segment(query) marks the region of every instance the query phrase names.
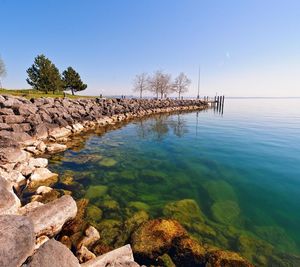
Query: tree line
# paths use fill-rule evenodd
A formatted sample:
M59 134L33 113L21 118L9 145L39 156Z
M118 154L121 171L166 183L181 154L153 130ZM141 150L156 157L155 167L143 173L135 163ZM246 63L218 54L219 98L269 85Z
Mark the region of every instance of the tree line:
M71 67L69 67L60 74L58 68L47 58L43 55L38 55L35 59L33 64L27 71L28 77L26 80L28 84L32 86L32 88L46 93L52 91L53 93L63 91L71 91L74 96L75 91L76 92L85 90L88 86L82 82L79 74Z
M189 87L191 83L191 81L184 72L181 72L173 81L170 74L163 73L162 71L157 71L152 75L148 75L147 73L143 73L136 75L133 84L133 91L138 92L141 98L143 97L143 93L147 91L152 93L158 98L163 98L167 97L170 93L177 93L179 98L180 98L183 93L188 92Z

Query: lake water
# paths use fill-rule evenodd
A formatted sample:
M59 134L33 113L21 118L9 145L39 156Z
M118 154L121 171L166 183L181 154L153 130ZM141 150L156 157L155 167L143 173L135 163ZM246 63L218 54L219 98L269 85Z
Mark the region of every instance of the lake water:
M129 210L145 210L151 218L162 217L170 217L178 219L194 237L202 242L239 252L258 266L299 266L300 244L300 99L226 99L223 114L213 110L167 115L157 115L141 120L136 120L114 130L99 130L97 134L88 134L77 138L77 146L50 158L50 169L60 174L62 179L55 187L71 190L76 199L86 197L90 199L90 208L87 218L100 229L113 229L107 234L103 234L108 244L112 245L122 224L131 214ZM69 177L73 178L73 184L65 182Z

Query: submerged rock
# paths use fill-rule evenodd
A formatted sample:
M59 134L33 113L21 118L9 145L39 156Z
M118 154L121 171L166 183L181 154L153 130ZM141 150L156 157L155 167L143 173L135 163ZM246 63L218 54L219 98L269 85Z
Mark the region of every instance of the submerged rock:
M86 192L85 198L86 197L88 199L96 199L102 197L107 193L108 189L108 187L103 185L97 185L93 186L90 186Z
M111 158L104 158L99 162L100 166L107 167L112 167L117 164L117 161L115 159Z
M96 255L93 253L87 248L84 245L80 247L81 248L77 250L76 255L80 263L84 263L85 262L93 259L96 258Z
M235 222L238 218L240 213L240 209L237 203L233 201L227 200L226 201L222 201L216 202L213 204L211 208L212 214L215 220L221 223L226 224L231 224Z
M86 217L89 221L98 222L102 219L102 215L103 213L101 209L94 205L90 205L87 207L86 216Z
M254 267L253 265L245 260L240 256L237 253L226 251L217 250L217 251L208 252L206 256L207 258L207 262L206 266L211 267L224 267L228 266L241 267Z
M159 256L169 251L172 246L173 241L177 238L187 236L187 232L185 230L177 221L173 220L159 219L155 219L142 224L133 234L131 238L132 244L132 248L138 260L143 262L148 263L154 260Z
M99 232L101 237L101 242L106 245L113 246L117 238L120 234L122 230L122 222L118 220L112 219L105 219L96 225L95 226Z
M205 266L206 260L206 252L205 248L196 241L192 239L189 237L184 237L186 238L181 238L176 240L174 243L173 247L170 252L170 254L173 260L176 264L178 266Z
M77 249L81 248L81 246L85 246L85 247L89 248L93 245L94 245L97 240L99 240L100 236L100 235L96 228L92 227L94 226L90 226L85 230L85 234L83 238L79 241L77 245Z
M21 265L29 256L33 254L34 249L35 245L35 237L34 233L33 224L31 220L23 216L13 215L4 215L0 217L0 266L11 267L21 266Z
M80 267L78 260L68 248L59 242L53 239L50 239L50 240L43 244L32 257L29 263L28 262L28 267L42 267L40 266L47 267Z

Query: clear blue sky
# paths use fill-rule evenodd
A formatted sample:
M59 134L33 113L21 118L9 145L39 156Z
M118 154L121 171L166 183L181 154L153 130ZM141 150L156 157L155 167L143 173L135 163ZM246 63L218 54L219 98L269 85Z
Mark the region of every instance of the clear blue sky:
M159 69L176 76L179 72L184 71L190 76L193 82L190 89L190 95L196 94L198 65L201 64L201 94L213 95L217 92L232 96L300 96L300 0L245 0L241 1L235 0L128 0L0 0L1 21L0 54L7 67L7 77L2 81L5 88L28 88L26 81L26 70L33 62L35 56L42 53L51 59L61 71L70 65L76 69L88 85L87 94L119 94L131 93L133 76L141 72L152 72Z

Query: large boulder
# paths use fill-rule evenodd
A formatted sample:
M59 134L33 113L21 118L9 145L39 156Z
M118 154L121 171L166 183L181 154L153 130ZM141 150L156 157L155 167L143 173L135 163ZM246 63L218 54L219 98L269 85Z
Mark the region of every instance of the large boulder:
M67 247L61 243L53 239L50 239L50 240L44 243L31 258L30 262L28 263L28 267L80 267L79 261Z
M23 216L13 215L5 215L0 217L0 266L11 267L21 266L21 265L27 258L33 254L35 243L35 238L33 228L33 224L31 220Z
M76 203L71 196L65 195L58 199L43 205L37 207L29 211L24 215L32 219L34 226L34 231L37 236L45 235L49 236L53 236L59 232L64 224L71 219L75 218L77 212L77 208Z
M21 204L19 199L15 194L12 187L12 184L9 182L4 178L0 176L0 215L7 214L16 214Z

